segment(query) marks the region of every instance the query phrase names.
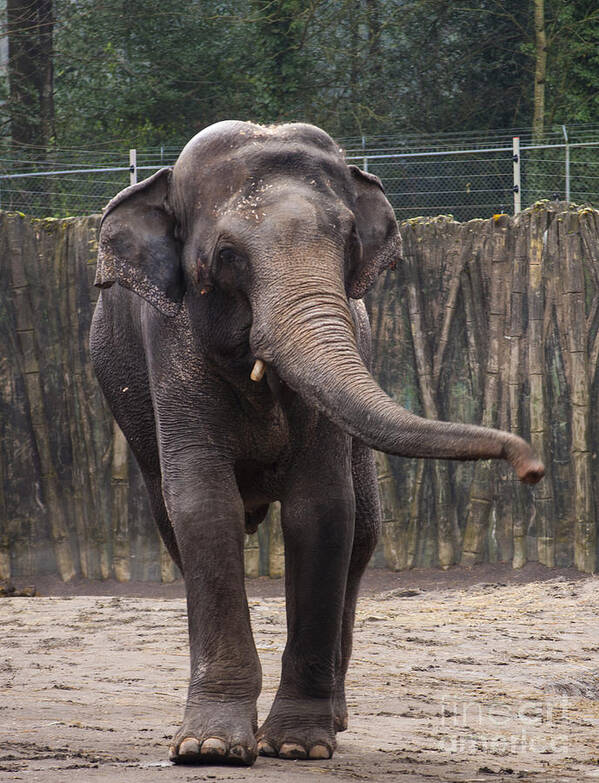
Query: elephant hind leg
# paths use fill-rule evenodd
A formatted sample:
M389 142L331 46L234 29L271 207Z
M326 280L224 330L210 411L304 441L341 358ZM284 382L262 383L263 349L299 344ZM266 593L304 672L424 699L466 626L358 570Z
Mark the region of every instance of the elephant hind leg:
M153 424L154 419L151 407L145 409L145 416L153 422L145 427L145 437L140 438L139 431L139 426L132 428L127 418L122 416L117 417L117 421L127 439L139 466L147 489L150 507L160 535L170 556L181 572L183 571L182 561L172 525L165 504L162 489L162 478L159 461L158 447ZM135 435L130 436L131 429L135 429ZM144 447L140 447L140 440Z
M134 436L130 438L128 432L131 428L126 418L116 418L136 458L146 485L151 511L158 528L161 537L170 556L181 572L183 572L182 560L176 540L173 528L165 504L162 489L162 477L159 460L159 454L154 427L154 419L152 408L145 408L145 415L152 423L145 426L145 436L141 440L145 447L140 449L139 426ZM150 403L148 393L148 404Z
M265 518L268 512L270 505L266 504L251 511L245 511L245 530L246 534L250 535L256 532L259 526Z
M162 492L162 484L160 472L151 472L145 469L138 458L148 493L152 513L157 524L159 532L167 550L172 559L183 574L183 568L182 561L172 525L166 509Z
M345 679L351 655L355 613L361 578L374 551L380 532L381 518L376 468L373 451L358 440L354 440L352 450L352 475L356 500L356 508L354 538L346 588L340 650L336 673L336 683L334 701L335 731L347 730L348 720L345 692Z
M115 327L111 320L116 317L110 305L106 316L103 298L100 298L94 315L90 339L90 352L96 375L113 414L139 464L147 489L152 512L167 550L175 563L181 570L181 559L164 502L161 485L161 473L154 412L147 370L141 344L134 333L120 325L118 330L122 337L118 343L114 341ZM125 296L121 290L118 295Z

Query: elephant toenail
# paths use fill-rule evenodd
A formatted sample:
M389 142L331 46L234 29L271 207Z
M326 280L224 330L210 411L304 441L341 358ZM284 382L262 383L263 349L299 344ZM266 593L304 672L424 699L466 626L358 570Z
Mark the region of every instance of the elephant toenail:
M331 751L326 746L322 745L316 745L311 748L309 755L309 759L327 759L331 758Z
M170 761L172 761L176 758L178 754L177 754L175 746L170 746L169 748L169 752L168 756Z
M258 741L258 750L259 754L264 756L273 757L277 755L276 751L273 746L264 740Z
M189 737L184 739L181 743L179 747L179 756L194 756L199 754L200 748L198 740L194 738Z
M226 745L223 740L213 737L207 739L202 743L201 750L202 755L211 755L224 756L227 750Z
M232 757L241 760L239 761L248 762L250 754L248 749L241 745L235 745L231 747L229 752Z
M307 753L305 748L298 744L292 743L283 743L280 748L279 753L279 757L287 759L307 759Z

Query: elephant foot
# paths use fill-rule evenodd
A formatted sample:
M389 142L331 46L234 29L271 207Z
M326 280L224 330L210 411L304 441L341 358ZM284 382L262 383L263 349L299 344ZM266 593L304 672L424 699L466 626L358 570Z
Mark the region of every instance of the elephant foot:
M257 755L257 744L254 736L257 722L255 706L246 703L217 704L211 702L187 707L182 726L175 736L169 750L169 759L176 764L228 764L250 766L255 762Z
M336 747L334 721L330 700L277 697L269 715L257 734L258 750L259 754L265 756L274 756L284 759L322 760L331 758Z

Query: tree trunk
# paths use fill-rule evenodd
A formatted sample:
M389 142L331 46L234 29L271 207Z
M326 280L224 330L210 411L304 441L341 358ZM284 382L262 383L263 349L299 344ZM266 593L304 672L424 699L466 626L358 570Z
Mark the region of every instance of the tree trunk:
M372 113L378 121L383 112L385 89L383 81L383 69L384 57L381 50L381 15L380 0L366 0L366 9L368 40L368 60L367 65L368 105Z
M534 0L535 57L534 93L533 102L534 111L533 116L533 137L537 140L542 137L544 130L545 102L546 69L547 53L547 46L545 22L544 0Z
M43 147L48 147L55 135L54 118L54 90L53 73L54 69L53 44L53 28L54 24L53 9L53 0L38 0L39 38L39 55L38 59L41 130L41 142Z
M52 50L53 28L53 11L52 0L7 0L7 28L9 53L8 68L9 90L9 110L11 121L11 137L14 145L20 149L24 147L35 148L31 151L41 153L48 145L53 135L54 115L53 90L53 54Z

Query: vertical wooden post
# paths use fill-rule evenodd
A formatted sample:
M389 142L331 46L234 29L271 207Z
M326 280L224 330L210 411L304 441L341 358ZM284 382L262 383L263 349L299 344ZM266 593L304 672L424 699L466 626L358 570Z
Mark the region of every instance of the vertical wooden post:
M428 418L439 419L439 412L435 396L435 391L441 371L441 367L454 313L460 274L459 254L455 253L453 259L455 268L451 277L448 298L444 308L443 326L435 366L429 354L425 333L424 317L415 257L410 260L411 273L408 278L409 317L415 354L417 373L424 414ZM455 562L457 543L456 539L455 510L451 495L450 481L447 462L434 461L431 467L435 497L435 512L437 524L436 556L441 567L447 568ZM416 486L416 492L421 491L423 476ZM434 555L427 555L425 561L434 560ZM420 509L420 503L413 505L413 510ZM410 528L415 532L414 521Z
M536 541L531 541L531 549L529 555L535 554L541 563L550 567L554 565L555 546L554 533L554 510L550 464L550 454L548 450L548 415L545 403L544 377L546 372L544 328L545 316L545 299L543 285L544 244L547 236L547 213L540 209L533 209L529 226L528 320L528 373L530 389L530 437L531 443L537 454L546 466L546 476L536 489L534 497L536 528L534 532Z
M176 566L167 550L161 537L159 537L160 557L160 575L162 583L171 583L177 579L178 575Z
M10 580L11 574L10 542L8 532L8 516L5 498L5 488L6 472L4 466L4 454L2 449L0 449L0 582Z
M35 251L35 240L31 227L25 219L15 216L9 223L9 237L10 261L13 278L13 287L21 287L22 301L28 304L19 314L21 320L17 329L20 352L23 359L23 377L32 428L39 457L43 498L40 502L47 514L54 546L54 553L61 578L65 581L72 579L76 573L66 517L54 462L50 434L50 421L44 398L34 321L31 285L25 269L26 263L35 263L39 255Z
M499 396L499 373L504 351L505 295L505 277L506 251L508 244L508 217L502 215L490 222L487 229L488 235L490 263L489 274L489 342L487 350L483 406L482 425L492 427L497 426ZM488 527L489 516L495 493L495 468L489 460L476 462L473 482L471 486L469 509L465 528L461 561L462 565L471 565L483 559L484 551L484 542Z
M113 424L112 464L111 479L112 501L112 537L113 567L115 578L119 581L129 581L131 577L130 563L128 489L128 446L124 435L115 420Z
M579 570L590 573L594 572L596 564L596 525L594 517L593 487L591 477L590 418L590 397L585 304L585 286L578 213L571 212L558 219L558 228L565 261L563 273L564 285L565 312L568 322L567 334L571 373L571 460L573 491L574 548L575 564Z
M251 535L245 534L244 553L244 568L245 576L249 578L254 578L260 576L260 552L257 533Z
M382 540L385 565L394 570L400 570L407 567L407 539L408 507L405 503L402 507L398 502L394 477L391 468L388 455L381 452L375 452L378 480L379 493L381 504L382 528Z
M268 517L269 525L268 573L271 578L278 578L283 576L285 572L284 545L283 536L281 525L281 512L280 503L276 503L271 504Z
M522 360L524 333L524 315L527 273L527 246L525 224L520 218L515 225L516 241L511 280L511 289L509 343L509 376L508 383L510 431L521 434L522 374ZM512 510L511 508L513 549L512 562L513 568L522 568L527 561L525 507L522 487L512 470L511 480Z
M98 227L97 219L74 219L64 222L68 240L63 249L67 271L64 291L57 291L57 297L64 296L67 312L63 315L70 334L64 356L64 374L69 377L66 385L74 479L73 504L74 527L77 537L82 574L89 579L106 579L112 574L111 545L111 515L112 499L111 472L113 423L91 370L87 339L93 304L90 299L89 256L97 252L94 238Z
M421 507L424 486L425 470L425 460L418 460L414 480L412 484L412 493L409 499L409 505L408 526L406 540L406 550L407 556L406 565L408 569L420 565L418 561L419 544L421 535L421 530L422 526L421 519L422 512Z

